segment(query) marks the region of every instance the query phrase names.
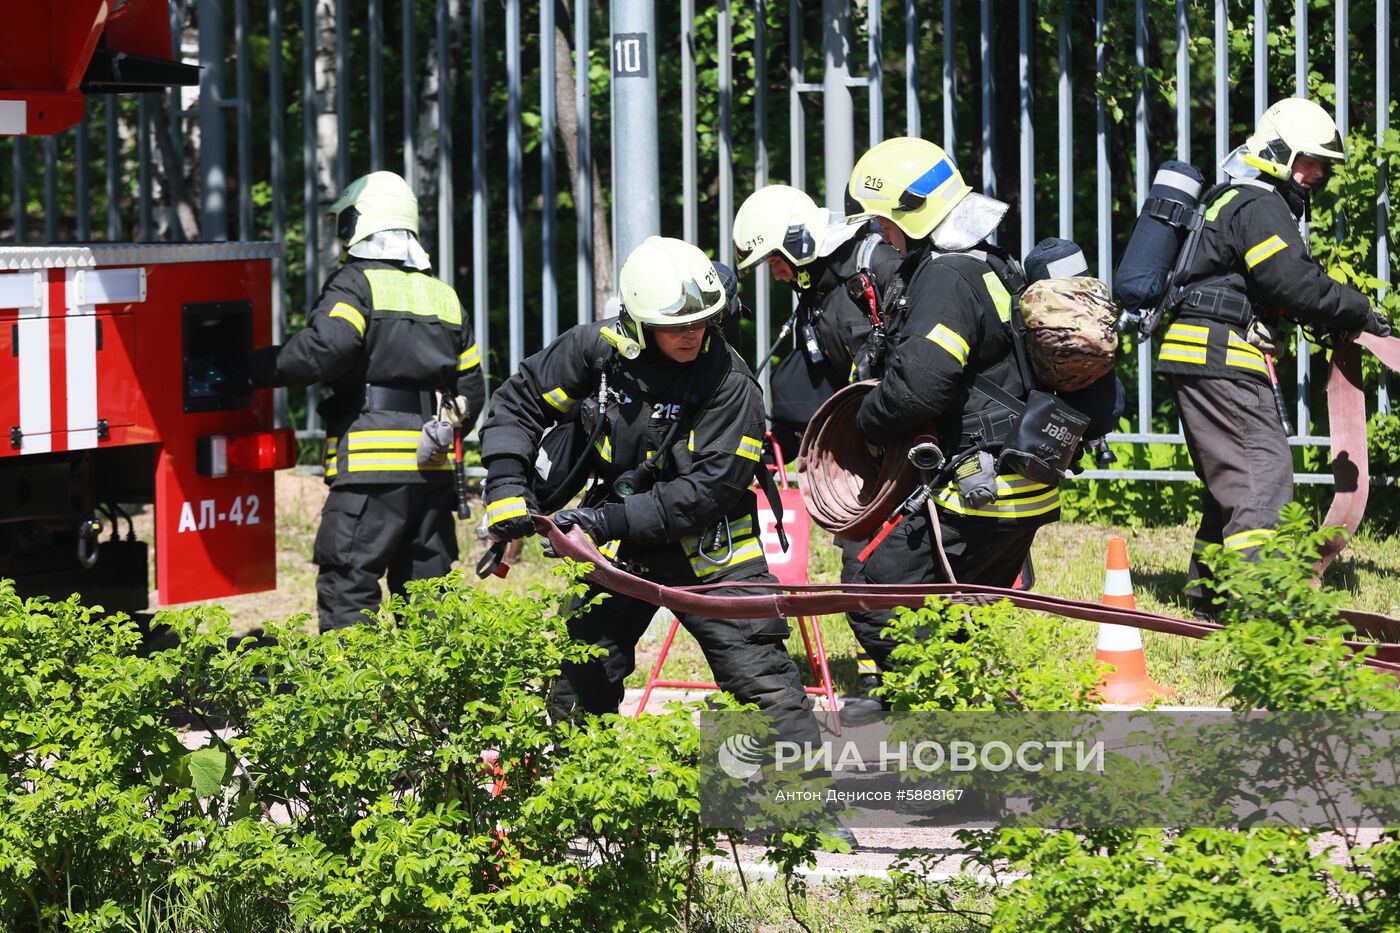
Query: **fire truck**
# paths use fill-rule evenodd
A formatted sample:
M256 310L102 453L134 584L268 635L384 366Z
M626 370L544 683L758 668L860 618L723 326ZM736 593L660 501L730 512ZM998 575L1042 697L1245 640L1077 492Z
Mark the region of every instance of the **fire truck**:
M112 611L148 609L149 548L133 531L132 507L153 509L156 595L159 604L179 603L275 588L275 471L294 464L295 432L274 426L271 393L250 388L247 369L252 348L272 342L272 262L281 246L261 243L96 244L0 246L0 577L14 579L21 594L64 597L73 592ZM42 136L62 131L81 120L85 94L150 90L197 81L198 68L173 61L167 0L67 0L14 4L0 33L0 135Z

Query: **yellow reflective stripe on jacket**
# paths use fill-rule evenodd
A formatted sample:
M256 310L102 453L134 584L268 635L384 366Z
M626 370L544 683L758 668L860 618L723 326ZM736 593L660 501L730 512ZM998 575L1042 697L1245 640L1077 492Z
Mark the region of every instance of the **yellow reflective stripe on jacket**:
M1011 302L1011 295L995 271L989 271L983 275L984 283L996 309L1002 323L1010 322Z
M527 515L528 509L523 497L508 497L488 504L486 510L486 520L488 525Z
M1208 343L1210 331L1209 327L1172 322L1165 335L1160 357L1163 360L1200 365L1205 365L1207 361Z
M377 449L402 450L415 450L422 435L421 430L389 430L363 430L350 432L348 447L351 452Z
M339 437L327 437L325 447L323 458L323 462L326 477L332 477L338 472L337 453L338 455Z
M688 452L694 452L695 448L695 435L693 430L691 430L688 437L687 448Z
M1204 366L1207 361L1207 347L1196 347L1173 343L1164 343L1161 352L1159 359L1170 361L1200 365Z
M461 353L458 358L458 372L466 371L479 366L481 362L479 348L477 344L473 345Z
M338 302L329 313L330 318L340 318L346 320L356 329L360 336L364 336L366 325L365 319L362 313L353 307L343 302Z
M739 538L753 535L753 524L752 515L729 522L729 537L735 540L736 544ZM698 555L701 539L699 535L692 534L680 536L679 542L688 557L694 557ZM706 537L712 539L713 534ZM718 527L723 528L722 522Z
M708 550L714 535L705 535L706 551L714 560L707 559L700 554L701 535L686 535L679 540L689 559L692 572L699 578L763 557L764 553L761 541L754 534L752 515L738 520L730 521L727 535L722 535L718 552Z
M938 323L926 336L926 338L944 349L956 359L960 366L965 366L970 349L966 340L942 323Z
M1010 497L1002 495L1003 491L1012 492L1012 484L1005 482L1007 477L998 476L998 499L978 509L964 504L954 482L938 493L935 499L938 506L960 515L1006 519L1018 519L1039 516L1060 508L1059 488L1030 483L1013 491L1029 493Z
M1286 248L1288 244L1277 235L1274 235L1247 250L1244 257L1248 268L1252 268L1278 252Z
M1275 530L1270 528L1248 530L1224 537L1223 546L1228 550L1244 550L1254 548L1262 545L1275 535Z
M410 451L399 453L387 451L377 451L368 453L353 453L348 456L347 472L386 472L423 471L428 472L454 469L451 458L441 464L429 466L420 466L417 461L416 452Z
M611 561L615 561L621 544L620 538L598 545L599 552Z
M595 449L604 461L610 463L612 462L612 447L610 437L604 435L599 441L595 443Z
M738 447L735 451L736 455L755 461L761 460L762 444L761 440L746 436L741 436Z
M1267 376L1268 372L1262 351L1254 347L1234 333L1230 332L1227 346L1226 365L1257 371Z
M1204 218L1205 222L1212 222L1216 220L1221 210L1235 198L1239 195L1240 191L1236 188L1232 188L1217 198L1205 213Z
M447 324L461 325L461 303L452 287L428 275L389 269L364 269L363 273L370 285L372 301L376 310L408 313L418 316L435 318Z
M562 387L557 387L543 394L542 399L562 413L568 414L578 401L567 394Z
M1208 342L1210 331L1209 327L1174 322L1169 327L1164 337L1165 341L1175 341L1205 346Z
M757 538L749 537L742 540L735 539L733 553L721 563L715 563L698 556L690 559L691 568L697 578L703 578L721 570L725 570L750 561L763 558L764 552L761 542Z

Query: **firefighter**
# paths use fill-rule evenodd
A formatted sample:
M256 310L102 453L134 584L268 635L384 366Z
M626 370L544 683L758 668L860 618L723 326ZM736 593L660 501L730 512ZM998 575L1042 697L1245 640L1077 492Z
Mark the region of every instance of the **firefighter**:
M453 465L440 443L425 437L425 426L445 421L458 427L473 424L485 401L479 353L455 290L432 275L430 259L418 241L418 198L400 175L380 170L355 180L329 210L344 248L341 265L326 282L304 328L283 345L260 349L253 356L253 381L260 386L303 386L322 382L328 391L317 408L326 427L325 480L330 487L314 546L320 627L323 632L352 625L380 603L380 579L387 571L390 592L402 593L406 581L444 575L458 555L454 521Z
M498 542L529 535L536 511L536 460L547 428L577 416L593 442L587 453L595 480L578 505L555 514L559 527L579 526L612 558L650 580L667 585L724 584L715 595L751 595L745 583L770 581L750 486L760 465L764 418L762 394L751 372L722 337L719 318L730 302L716 268L700 250L679 240L651 236L630 253L620 273L621 316L574 327L529 359L495 393L481 435L488 528ZM779 732L797 741L819 741L796 665L783 647L789 628L783 619L728 620L683 613L679 619L698 640L720 687L774 715ZM596 714L616 712L624 695L624 679L635 668L635 646L656 611L653 605L615 593L568 622L573 637L607 649L606 657L566 667L555 690L556 707Z
M1005 203L972 192L942 148L922 139L903 137L880 142L857 161L848 185L848 217L874 217L889 243L903 255L904 302L877 387L865 399L857 414L857 425L876 452L928 423L935 427L950 479L932 497L937 527L925 508L903 521L869 557L861 573L862 583L946 583L935 539L940 534L949 568L958 582L1010 587L1028 554L1037 528L1059 517L1058 489L994 467L1015 413L1006 403L1026 399L1032 379L1014 348L1011 330L1012 295L1022 287L1018 267L987 241L1009 208ZM883 670L894 645L880 635L892 614L878 611L858 613L853 619L860 641Z
M851 223L819 206L804 191L778 183L761 188L745 200L735 217L733 238L739 273L765 263L776 280L789 283L798 298L793 320L798 348L771 376L774 430L780 434L803 430L818 406L837 388L872 377L881 365L885 343L884 327L903 286L897 274L902 257L877 234L860 235L866 223ZM865 542L836 540L843 552L841 581L854 583L861 567L857 557ZM878 684L878 670L863 648L858 648L857 667L862 692ZM796 452L792 437L784 437L784 448Z
M1312 258L1298 223L1307 216L1311 193L1325 184L1332 166L1346 158L1335 121L1317 103L1293 97L1276 103L1262 114L1255 132L1222 163L1230 181L1206 196L1203 226L1193 255L1182 257L1174 319L1164 335L1156 370L1170 378L1196 474L1204 483L1201 520L1190 562L1187 595L1200 615L1211 615L1213 598L1201 556L1207 544L1218 544L1252 558L1272 534L1282 506L1292 498L1292 458L1273 391L1272 356L1282 344L1278 328L1281 316L1344 339L1360 330L1387 336L1390 326L1362 293L1329 277Z

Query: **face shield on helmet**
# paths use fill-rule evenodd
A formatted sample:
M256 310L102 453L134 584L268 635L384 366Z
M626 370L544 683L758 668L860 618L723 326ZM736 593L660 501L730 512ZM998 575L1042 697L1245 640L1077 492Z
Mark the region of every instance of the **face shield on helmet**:
M645 347L647 328L693 327L697 322L708 322L719 315L729 306L730 299L717 268L701 250L681 240L652 236L633 249L624 263L619 278L619 294L622 306L621 320L633 340Z
M1264 174L1283 181L1292 180L1295 159L1304 155L1320 160L1327 168L1346 160L1344 144L1334 120L1321 106L1312 101L1300 98L1288 98L1271 105L1260 118L1255 131L1243 144L1243 162Z
M360 177L351 183L328 211L337 224L337 234L347 249L377 232L388 230L407 230L416 235L419 229L418 199L403 178L394 172L380 171Z

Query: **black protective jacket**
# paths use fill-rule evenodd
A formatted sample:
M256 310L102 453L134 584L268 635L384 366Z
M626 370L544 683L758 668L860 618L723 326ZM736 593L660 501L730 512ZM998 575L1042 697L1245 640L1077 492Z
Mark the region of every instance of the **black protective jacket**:
M712 582L752 569L764 557L755 522L755 498L749 486L759 468L764 432L762 392L749 369L712 326L698 359L688 364L673 363L650 343L636 360L625 360L600 337L601 329L616 326L616 318L574 327L531 358L493 394L490 412L481 432L481 455L490 475L499 457L535 465L545 431L577 414L587 433L601 416L604 425L587 457L598 482L584 495L584 504L604 508L610 528L624 529L615 556L645 568L655 577ZM624 499L614 489L615 479L647 461L655 452L653 482ZM607 398L597 398L606 373Z
M852 381L853 364L871 335L870 302L872 293L882 314L902 261L898 252L878 238L857 236L840 245L825 259L813 265L819 267L814 280L804 288L799 288L798 327L811 323L833 384L844 385ZM873 282L867 282L862 267L862 252L868 253L867 265Z
M1273 325L1280 316L1324 330L1354 331L1365 325L1370 315L1370 301L1358 291L1329 277L1313 258L1287 202L1272 184L1259 179L1230 184L1207 204L1198 246L1176 286L1182 290L1175 317L1165 333L1156 372L1174 375L1203 375L1268 383L1264 354L1245 339L1250 316Z
M321 382L330 390L318 408L326 428L325 475L329 484L449 482L452 463L424 471L417 466L416 451L424 422L435 415L434 391L464 396L468 407L465 424L474 422L485 401L479 352L454 289L429 274L408 269L395 262L351 258L327 280L304 328L282 345L255 351L252 361L253 382L262 386L302 386Z
M975 388L974 381L980 374L1013 397L1024 400L1030 390L1015 355L1011 332L1012 292L1020 283L1004 281L1014 275L1002 258L980 251L940 254L923 248L906 257L901 273L907 283L902 308L894 318L889 353L878 386L865 399L857 414L857 425L869 440L882 445L907 437L931 422L935 426L944 454L951 459L978 445L998 453L1004 435L975 442L968 427L982 422L1007 428L1011 412L990 396ZM1052 521L1058 517L1059 501L1056 488L1033 482L1015 474L997 476L997 501L977 509L963 502L953 483L934 496L938 507L955 514L1020 523Z

